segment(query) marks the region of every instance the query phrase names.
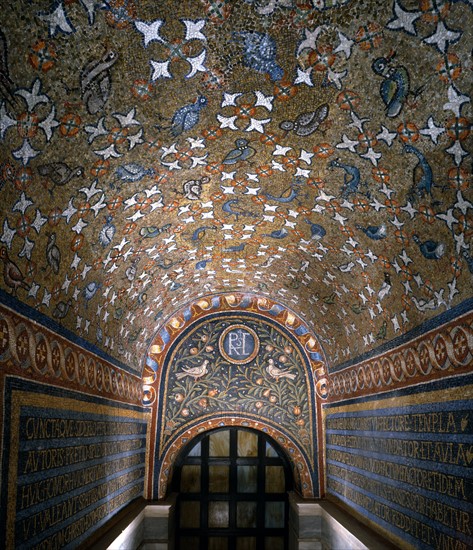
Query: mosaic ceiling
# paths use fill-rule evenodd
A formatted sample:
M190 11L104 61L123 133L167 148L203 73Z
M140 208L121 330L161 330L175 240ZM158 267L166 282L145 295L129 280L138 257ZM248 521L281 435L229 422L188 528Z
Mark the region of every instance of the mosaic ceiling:
M318 336L332 368L388 342L472 297L473 261L473 198L471 192L471 146L472 2L436 0L306 0L199 0L189 1L65 0L28 2L16 0L2 16L0 27L0 228L1 288L7 293L131 369L140 372L149 342L160 326L172 313L198 297L233 291L269 297L298 313Z

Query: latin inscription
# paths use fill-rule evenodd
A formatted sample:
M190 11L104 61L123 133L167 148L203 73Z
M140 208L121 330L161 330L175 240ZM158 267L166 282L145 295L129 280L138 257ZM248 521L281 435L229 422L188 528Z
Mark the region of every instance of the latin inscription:
M146 436L147 425L144 420L130 420L123 416L113 416L114 409L108 406L106 415L91 411L78 413L61 409L56 416L54 411L40 407L22 407L20 411L18 430L19 436L17 470L15 526L14 547L50 550L62 548L72 542L76 544L127 503L142 494L145 470Z
M326 409L326 437L327 491L393 534L415 547L421 542L424 546L438 549L466 550L473 547L473 479L471 475L473 463L473 403L467 400L455 403L412 405L397 409L353 410L338 412L344 408Z

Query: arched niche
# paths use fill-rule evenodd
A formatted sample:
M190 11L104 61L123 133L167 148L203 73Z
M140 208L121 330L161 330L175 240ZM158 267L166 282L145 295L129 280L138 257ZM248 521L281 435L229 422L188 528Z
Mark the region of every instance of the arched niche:
M318 453L320 433L320 400L325 397L326 373L324 356L318 341L305 324L291 311L281 305L262 297L230 294L200 300L179 311L161 326L149 348L144 375L145 404L152 409L149 455L148 498L163 498L167 491L173 463L178 453L190 439L203 431L223 426L239 425L263 431L275 439L285 451L293 468L296 490L305 497L319 496L321 484L321 458Z

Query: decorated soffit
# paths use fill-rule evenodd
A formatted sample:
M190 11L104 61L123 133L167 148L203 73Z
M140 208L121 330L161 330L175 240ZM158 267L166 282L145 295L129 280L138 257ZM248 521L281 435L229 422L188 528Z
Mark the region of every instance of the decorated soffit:
M232 292L248 292L273 299L297 312L321 341L329 364L335 367L386 344L471 298L473 211L471 191L471 50L473 22L471 2L435 0L349 1L250 0L165 2L114 0L99 2L62 0L12 3L2 16L0 39L0 158L2 297L10 304L16 300L55 327L78 335L85 344L140 373L149 343L165 318L200 296Z

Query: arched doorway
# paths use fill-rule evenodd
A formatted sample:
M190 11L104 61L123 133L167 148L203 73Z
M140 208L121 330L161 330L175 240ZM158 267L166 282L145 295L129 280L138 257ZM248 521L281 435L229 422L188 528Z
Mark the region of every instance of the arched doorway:
M207 432L193 441L184 449L175 465L172 488L178 494L177 507L176 550L286 550L288 546L288 491L292 489L292 474L287 460L277 444L263 433L238 427L231 427Z

